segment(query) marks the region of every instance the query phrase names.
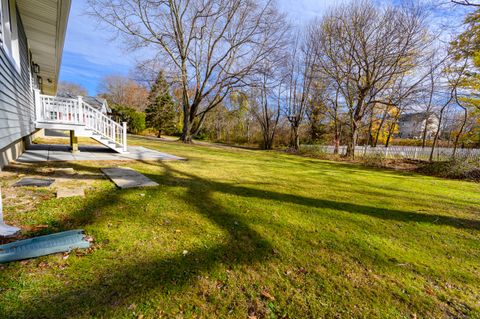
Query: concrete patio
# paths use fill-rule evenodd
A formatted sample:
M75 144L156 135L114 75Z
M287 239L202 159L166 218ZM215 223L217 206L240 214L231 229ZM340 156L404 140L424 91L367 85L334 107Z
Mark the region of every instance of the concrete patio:
M15 161L22 163L29 163L55 161L107 161L130 160L184 160L186 159L169 154L138 146L128 146L128 154L120 154L115 152L104 146L91 145L79 146L79 152L74 153L70 152L68 145L48 144L33 144Z

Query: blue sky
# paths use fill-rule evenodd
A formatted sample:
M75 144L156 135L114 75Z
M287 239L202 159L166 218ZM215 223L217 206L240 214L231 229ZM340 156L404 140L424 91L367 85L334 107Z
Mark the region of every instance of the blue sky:
M119 41L112 40L112 32L98 26L94 18L84 14L86 5L84 0L74 0L72 4L68 25L60 74L60 80L78 83L86 87L91 95L96 94L100 80L105 75L114 74L127 75L141 57L138 53L126 52ZM343 0L279 0L282 11L287 12L293 24L301 24L316 16L320 16L329 6L343 2Z
M103 76L112 74L127 75L131 69L135 66L136 62L142 58L140 53L126 52L118 40L112 40L112 33L98 25L94 18L85 14L85 0L74 0L72 4L68 25L60 74L60 80L78 83L86 87L91 95L97 94L99 83ZM286 12L293 25L302 25L317 16L321 16L330 7L346 0L279 0L278 3L282 11ZM388 0L386 1L398 2L403 0Z

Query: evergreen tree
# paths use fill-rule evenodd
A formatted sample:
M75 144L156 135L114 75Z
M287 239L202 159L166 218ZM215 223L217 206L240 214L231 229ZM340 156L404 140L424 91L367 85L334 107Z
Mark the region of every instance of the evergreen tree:
M157 79L151 89L148 99L148 105L146 109L146 120L147 126L158 131L158 137L161 137L162 133L170 134L175 133L177 122L176 118L177 118L175 103L169 91L169 86L164 77L163 72L159 72Z

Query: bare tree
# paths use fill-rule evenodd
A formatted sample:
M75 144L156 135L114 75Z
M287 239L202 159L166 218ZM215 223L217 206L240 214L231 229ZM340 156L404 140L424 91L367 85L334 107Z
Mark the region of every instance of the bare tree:
M87 89L81 85L76 83L65 81L60 81L58 86L57 95L62 96L62 95L75 96L87 96L88 94Z
M318 65L322 72L331 78L339 89L340 100L347 107L348 115L349 138L347 145L347 156L354 156L354 147L358 137L358 130L363 119L375 104L396 105L419 85L427 75L413 76L408 80L402 79L402 89L396 95L396 101L389 101L391 94L389 89L402 78L412 74L415 69L423 62L427 55L430 37L424 25L424 15L421 9L414 7L397 7L377 8L371 1L361 1L338 7L325 17L319 24L313 36L317 43Z
M456 66L454 60L450 60L450 65L446 66L444 70L444 76L447 83L446 83L448 90L448 95L445 99L440 109L438 125L433 141L429 157L429 161L433 161L434 153L440 134L444 118L445 112L450 105L458 98L457 91L458 87L461 85L464 75L464 73L467 68L468 63L468 59L464 59L460 65Z
M277 52L277 54L271 56L262 63L262 67L258 68L258 72L252 77L251 81L253 85L251 91L250 98L251 110L260 126L262 134L262 149L272 149L281 115L282 103L283 98L287 89L286 83L288 78L285 71L285 67L287 59L287 55L283 52Z
M461 122L460 127L455 137L454 144L454 148L452 154L452 158L455 158L458 145L461 135L462 135L468 120L468 109L463 103L459 97L458 94L458 88L455 88L454 92L454 96L456 104L461 108L463 116Z
M309 102L310 92L313 80L313 68L316 57L312 43L300 35L295 39L289 61L287 80L287 88L285 102L285 110L286 116L290 124L292 140L291 141L291 147L298 151L300 146L299 128L305 116L306 107Z
M207 113L222 102L227 95L235 89L244 86L247 76L255 72L257 67L272 51L277 50L283 41L288 26L284 18L276 9L272 1L234 0L166 0L162 1L142 0L89 0L92 14L121 33L131 48L149 47L154 49L159 57L168 64L176 75L182 89L183 123L183 133L181 139L185 142L191 142L191 137L199 131Z
M107 75L100 81L99 88L100 96L106 99L110 103L132 107L140 111L144 111L148 103L148 92L147 88L132 80L122 75Z
M451 0L452 3L460 5L469 6L480 7L480 3L478 1L466 0Z

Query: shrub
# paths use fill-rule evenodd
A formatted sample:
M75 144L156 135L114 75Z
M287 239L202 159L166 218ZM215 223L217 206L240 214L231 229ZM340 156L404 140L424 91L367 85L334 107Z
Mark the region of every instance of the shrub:
M141 112L135 111L131 113L130 112L130 117L127 125L128 125L130 132L135 134L140 132L144 130L146 128L145 113Z
M330 157L327 155L329 155L324 146L320 145L312 144L314 145L301 145L299 151L298 149L298 154L300 155L318 158L326 158Z
M480 159L473 160L465 159L453 159L455 160L426 163L419 166L418 171L425 174L441 177L459 179L466 179L471 180L480 181Z
M146 129L145 118L145 113L137 111L133 108L127 106L117 105L111 105L112 115L117 122L127 122L127 130L131 133L136 134Z
M371 167L378 167L378 168L387 166L387 162L385 157L383 153L381 152L376 152L374 153L368 153L364 155L363 154L359 154L359 158L361 155L361 163L366 166Z

